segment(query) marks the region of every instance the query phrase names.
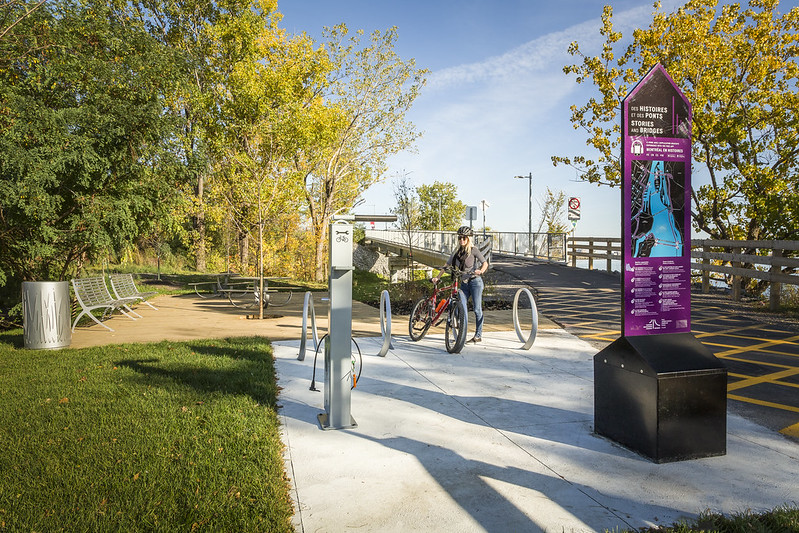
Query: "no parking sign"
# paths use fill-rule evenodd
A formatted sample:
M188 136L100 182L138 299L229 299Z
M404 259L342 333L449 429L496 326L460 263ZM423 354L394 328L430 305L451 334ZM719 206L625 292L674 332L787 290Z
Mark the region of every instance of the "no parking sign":
M576 197L570 197L568 203L568 220L572 221L576 221L580 219L580 199Z

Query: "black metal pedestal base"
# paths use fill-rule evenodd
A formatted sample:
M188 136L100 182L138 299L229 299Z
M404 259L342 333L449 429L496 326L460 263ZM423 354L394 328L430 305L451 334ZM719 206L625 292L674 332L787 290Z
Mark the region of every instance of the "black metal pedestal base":
M594 363L595 433L611 439L659 463L722 455L726 454L726 421L727 371L723 364L690 333L619 338L596 355Z

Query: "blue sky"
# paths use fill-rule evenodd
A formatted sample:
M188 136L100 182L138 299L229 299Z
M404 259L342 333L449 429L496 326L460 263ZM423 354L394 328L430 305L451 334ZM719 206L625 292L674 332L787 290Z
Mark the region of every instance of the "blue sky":
M387 179L367 190L358 212L384 214L396 205L393 191L395 177L406 173L414 186L447 180L457 185L461 202L479 207L483 199L491 205L485 211L486 226L495 230L527 232L528 222L528 180L513 177L533 173L533 231L537 231L541 203L547 189L581 198L581 218L576 227L577 236L620 236L620 190L580 182L572 168L551 165L551 155L593 154L585 145L585 137L569 123L571 104L584 104L593 93L591 85L580 86L562 72L562 66L576 62L567 52L568 45L576 39L583 50L595 56L601 50L600 19L604 2L595 0L402 0L279 0L278 9L284 16L281 26L293 33L305 32L320 39L323 27L345 22L349 28L370 31L398 26L397 52L405 59L415 58L418 67L429 69L428 83L407 117L424 135L416 144L416 153L403 153L391 158ZM610 0L614 10L614 28L627 36L636 27L648 27L653 9L651 0ZM684 2L677 0L662 0L663 11L672 11ZM797 5L797 0L780 2L781 13ZM692 183L698 185L702 179L696 168ZM483 226L481 210L474 226Z

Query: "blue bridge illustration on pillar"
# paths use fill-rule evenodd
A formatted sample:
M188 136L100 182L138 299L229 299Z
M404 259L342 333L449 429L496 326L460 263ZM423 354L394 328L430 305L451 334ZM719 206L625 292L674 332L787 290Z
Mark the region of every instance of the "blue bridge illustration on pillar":
M648 169L642 164L640 177L634 185L635 190L633 195L631 228L633 257L678 257L683 255L683 242L682 233L678 227L671 192L674 182L672 174L666 171L664 161L652 161Z

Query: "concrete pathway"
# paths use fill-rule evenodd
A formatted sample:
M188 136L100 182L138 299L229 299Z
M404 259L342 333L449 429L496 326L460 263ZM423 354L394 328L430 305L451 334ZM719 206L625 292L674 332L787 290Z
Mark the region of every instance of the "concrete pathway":
M352 394L352 413L358 428L322 431L315 417L324 410L323 393L309 390L314 358L297 361L298 342L275 343L288 471L294 486L297 532L346 531L577 532L671 524L709 509L726 513L764 510L799 501L799 447L778 434L733 414L728 417L727 455L659 465L593 433L593 347L560 329L542 330L530 351L523 351L514 331L485 333L483 344L466 346L460 355L447 354L442 335L430 335L415 344L406 336L393 339L394 347L385 358L376 357L381 339L367 338L359 340L364 356L362 380ZM316 387L323 389L323 363L317 362Z

